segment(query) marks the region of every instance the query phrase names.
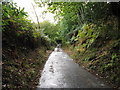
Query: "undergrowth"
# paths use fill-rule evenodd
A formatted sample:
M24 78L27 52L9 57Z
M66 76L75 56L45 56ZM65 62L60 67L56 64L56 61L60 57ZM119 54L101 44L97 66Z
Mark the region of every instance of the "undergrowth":
M34 50L27 50L28 52L23 53L23 51L19 50L19 49L13 52L13 51L11 52L7 50L3 49L3 56L4 62L2 68L3 66L3 89L6 88L35 88L38 83L38 81L36 81L38 77L37 77L40 73L40 69L41 71L44 64L47 59L46 50L45 52L46 48L42 47L43 48L38 48L33 51Z
M71 49L70 49L72 53L70 55L76 60L74 61L84 66L86 69L95 73L106 80L108 83L112 83L113 87L120 87L119 82L120 84L120 76L119 78L120 72L120 53L120 45L119 32L120 34L118 27L116 27L117 22L115 18L113 17L110 18L110 19L115 21L111 22L109 21L104 24L98 25L92 24L88 24L84 25L78 33L77 37L75 39L75 43L71 45ZM108 22L110 23L108 24L107 24Z

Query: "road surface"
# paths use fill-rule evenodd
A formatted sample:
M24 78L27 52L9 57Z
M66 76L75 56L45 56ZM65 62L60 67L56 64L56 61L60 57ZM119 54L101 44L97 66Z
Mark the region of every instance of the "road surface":
M74 60L70 58L66 53L61 50L63 49L58 50L56 47L55 49L50 55L46 63L42 72L41 77L39 81L39 85L37 86L37 90L40 88L109 88L109 86L108 86L100 80L95 76L93 75L89 72L84 69L73 61Z

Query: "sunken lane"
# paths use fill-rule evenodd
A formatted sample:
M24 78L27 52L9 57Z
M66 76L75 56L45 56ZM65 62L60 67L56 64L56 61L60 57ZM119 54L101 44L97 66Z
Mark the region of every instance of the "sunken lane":
M55 48L55 49L50 55L46 63L42 72L41 77L39 81L39 85L37 86L37 90L39 90L41 88L109 88L109 86L105 84L105 83L89 72L82 68L82 66L80 66L73 61L73 59L72 59L60 48Z

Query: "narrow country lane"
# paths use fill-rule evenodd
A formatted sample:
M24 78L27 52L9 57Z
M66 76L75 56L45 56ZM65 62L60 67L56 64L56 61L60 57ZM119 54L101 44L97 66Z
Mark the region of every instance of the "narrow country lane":
M38 88L109 88L109 86L108 86L100 80L95 76L88 72L80 66L78 64L74 63L73 59L70 58L66 53L62 51L62 50L61 48L58 52L56 47L55 49L51 54L48 59L48 60L45 65L40 79L39 84L37 87L38 90L40 89Z

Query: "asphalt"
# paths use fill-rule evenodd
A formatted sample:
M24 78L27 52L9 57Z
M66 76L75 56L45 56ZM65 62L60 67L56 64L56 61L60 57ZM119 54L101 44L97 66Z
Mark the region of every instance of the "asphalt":
M37 90L39 90L41 88L110 88L109 86L105 84L102 80L99 79L94 75L87 71L83 68L74 62L72 58L69 57L67 53L66 53L61 49L55 48L55 49L50 55L46 63L42 72L41 77L39 81L39 85L37 86Z

